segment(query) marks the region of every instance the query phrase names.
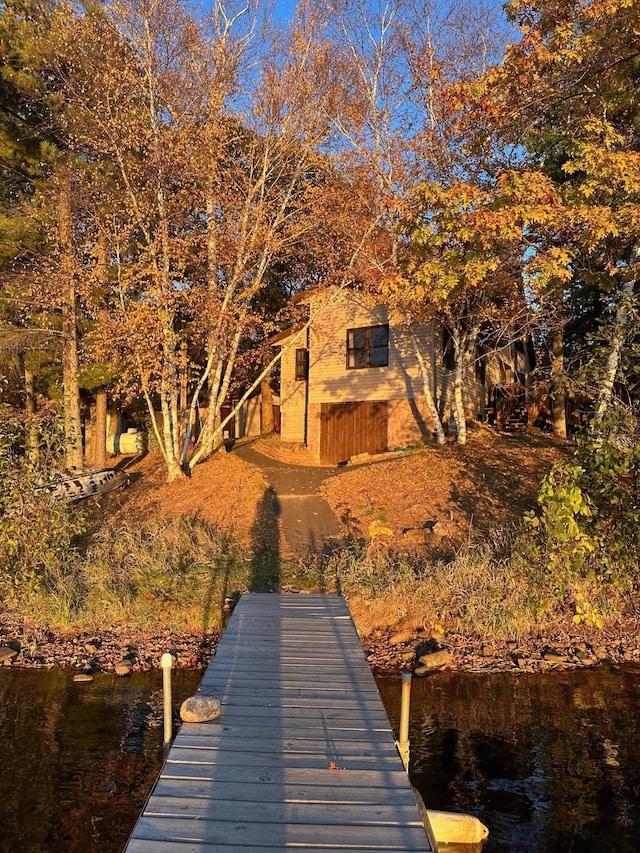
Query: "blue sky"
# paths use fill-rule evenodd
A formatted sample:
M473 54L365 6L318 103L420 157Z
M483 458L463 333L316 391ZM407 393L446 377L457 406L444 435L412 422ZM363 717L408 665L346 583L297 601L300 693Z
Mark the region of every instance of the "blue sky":
M274 7L275 15L276 19L285 21L290 19L293 12L297 4L297 0L275 0Z

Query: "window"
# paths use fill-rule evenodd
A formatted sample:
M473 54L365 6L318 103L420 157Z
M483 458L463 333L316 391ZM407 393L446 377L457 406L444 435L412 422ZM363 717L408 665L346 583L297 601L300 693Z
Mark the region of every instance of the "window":
M442 337L443 365L446 369L453 370L456 368L456 359L453 339L450 330L443 326Z
M475 378L477 382L484 386L486 383L486 365L487 359L485 347L479 345L476 347L475 360Z
M353 369L388 366L389 346L389 325L385 324L368 327L349 329L347 333L347 369Z
M295 373L295 381L308 381L309 365L309 353L307 349L301 348L296 350Z

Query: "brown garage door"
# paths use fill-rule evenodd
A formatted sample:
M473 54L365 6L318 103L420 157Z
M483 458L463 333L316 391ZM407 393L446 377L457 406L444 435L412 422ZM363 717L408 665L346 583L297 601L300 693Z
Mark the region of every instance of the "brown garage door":
M345 461L351 457L361 453L375 453L387 451L388 417L388 401L364 401L338 404L322 403L321 408L321 431L320 454L321 464L330 465Z

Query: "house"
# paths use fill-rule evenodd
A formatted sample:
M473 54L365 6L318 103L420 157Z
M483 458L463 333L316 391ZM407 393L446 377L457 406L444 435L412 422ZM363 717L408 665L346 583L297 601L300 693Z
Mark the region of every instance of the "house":
M271 341L282 348L280 400L281 440L307 447L318 464L334 465L363 453L376 453L405 447L412 443L431 438L433 425L426 406L421 372L406 329L381 298L351 290L334 291L329 297L326 290L312 289L298 295L296 302L308 305L310 322L284 331ZM473 369L466 371L468 418L476 418L498 410L496 388L509 389L516 383L523 385L530 370L532 357L528 347L519 342L487 354L480 350ZM436 322L418 328L416 333L432 380L432 392L443 423L448 424L452 416L454 366L446 337Z

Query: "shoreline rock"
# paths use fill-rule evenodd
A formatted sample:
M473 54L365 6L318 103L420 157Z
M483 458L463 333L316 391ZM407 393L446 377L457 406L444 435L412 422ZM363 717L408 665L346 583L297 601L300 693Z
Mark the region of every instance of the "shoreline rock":
M594 667L602 663L640 665L640 636L633 631L623 632L620 636L605 639L600 634L572 636L568 634L501 640L472 637L454 633L433 635L425 629L402 630L378 629L362 639L362 645L371 668L376 675L388 675L410 670L418 676L429 677L432 672L450 671L482 673L501 672L536 673ZM19 617L5 614L0 617L0 648L5 654L0 660L0 667L49 669L55 667L88 674L103 672L146 672L160 668L162 655L168 651L176 657L176 668L204 670L215 653L219 637L218 633L172 632L166 629L150 632L127 628L105 631L54 632L29 625Z
M0 666L16 668L35 669L61 668L75 670L79 673L109 672L124 675L130 672L145 672L160 668L162 653L169 652L176 657L176 667L195 670L206 668L220 639L218 633L176 632L165 630L149 632L123 627L116 630L65 632L56 632L31 625L17 616L3 614L0 618L0 647L8 653L0 661Z
M604 663L617 664L640 664L640 637L634 632L629 632L605 642L600 635L589 640L581 636L530 637L513 640L493 640L489 642L482 638L453 634L433 638L425 631L416 631L410 641L400 644L393 643L384 630L376 630L362 641L371 669L382 675L408 670L421 677L445 670L460 672L489 673L493 672L538 673L588 668Z

